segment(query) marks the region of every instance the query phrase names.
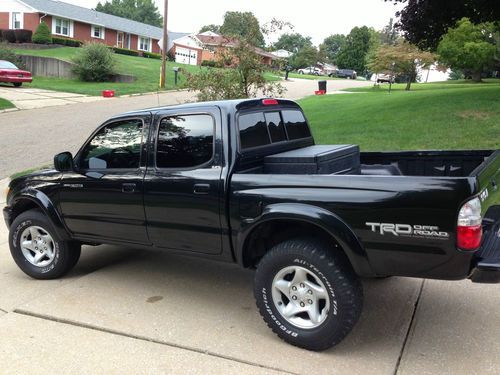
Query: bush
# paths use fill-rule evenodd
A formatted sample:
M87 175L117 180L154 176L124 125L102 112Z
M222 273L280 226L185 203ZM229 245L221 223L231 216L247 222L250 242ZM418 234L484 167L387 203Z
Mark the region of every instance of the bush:
M8 42L10 43L14 43L16 42L16 38L14 30L4 29L2 31L1 29L2 37L2 41Z
M217 64L216 61L210 60L203 60L201 64L201 66L212 67L216 67Z
M51 35L51 32L48 26L45 22L41 22L38 26L35 32L32 37L32 39L33 43L40 44L49 44L53 43L53 39Z
M52 43L55 44L63 45L71 47L81 47L83 44L83 42L79 40L73 39L56 37L52 37Z
M112 47L113 51L118 54L134 56L139 56L139 53L136 51L128 49L116 47Z
M73 60L74 65L73 70L80 80L90 82L103 82L109 80L109 77L115 74L115 62L113 52L106 45L99 43L87 43Z
M157 53L144 52L143 55L143 57L147 58L160 59L161 59L162 55Z
M0 44L0 60L3 60L8 61L13 63L21 69L25 69L25 66L21 59L11 50L6 46Z
M13 32L15 32L16 42L21 43L31 43L32 39L32 34L33 34L31 30L23 29L17 29Z

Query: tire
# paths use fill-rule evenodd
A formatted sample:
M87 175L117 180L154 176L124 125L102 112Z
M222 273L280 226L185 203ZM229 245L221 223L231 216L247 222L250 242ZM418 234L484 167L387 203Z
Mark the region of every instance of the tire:
M271 249L260 261L255 276L254 292L258 309L265 322L281 339L293 345L310 350L317 351L325 350L341 342L353 328L360 316L363 302L362 286L345 255L335 248L312 238L301 238L282 242Z
M81 252L81 248L80 244L74 242L64 241L59 237L52 224L46 216L39 210L30 210L19 215L13 222L10 228L9 237L9 244L12 257L20 269L29 276L36 279L55 279L61 277L67 273L75 266L79 259Z
M22 82L16 82L12 84L15 86L13 87L21 87L22 86Z

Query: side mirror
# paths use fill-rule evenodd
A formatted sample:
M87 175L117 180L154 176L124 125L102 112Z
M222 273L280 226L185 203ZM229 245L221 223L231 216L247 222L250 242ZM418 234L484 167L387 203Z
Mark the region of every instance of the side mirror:
M69 152L58 153L54 158L54 166L56 170L62 172L73 171L74 169L73 157L71 153Z

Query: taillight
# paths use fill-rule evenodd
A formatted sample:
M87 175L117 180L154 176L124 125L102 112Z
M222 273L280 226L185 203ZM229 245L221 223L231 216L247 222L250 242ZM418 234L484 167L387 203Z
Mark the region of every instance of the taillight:
M278 101L275 99L263 99L262 102L263 105L278 105Z
M457 247L463 250L474 250L478 249L481 243L482 235L482 228L481 224L482 220L481 213L481 203L479 198L474 198L463 205L459 212L457 226Z

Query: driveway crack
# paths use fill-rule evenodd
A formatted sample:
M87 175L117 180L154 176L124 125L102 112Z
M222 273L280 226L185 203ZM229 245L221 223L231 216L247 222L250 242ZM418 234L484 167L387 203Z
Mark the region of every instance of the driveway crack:
M400 365L410 337L415 328L415 324L416 314L419 304L423 291L425 280L423 280L420 287L414 306L413 311L403 343L396 364L393 374L397 375L399 371Z

